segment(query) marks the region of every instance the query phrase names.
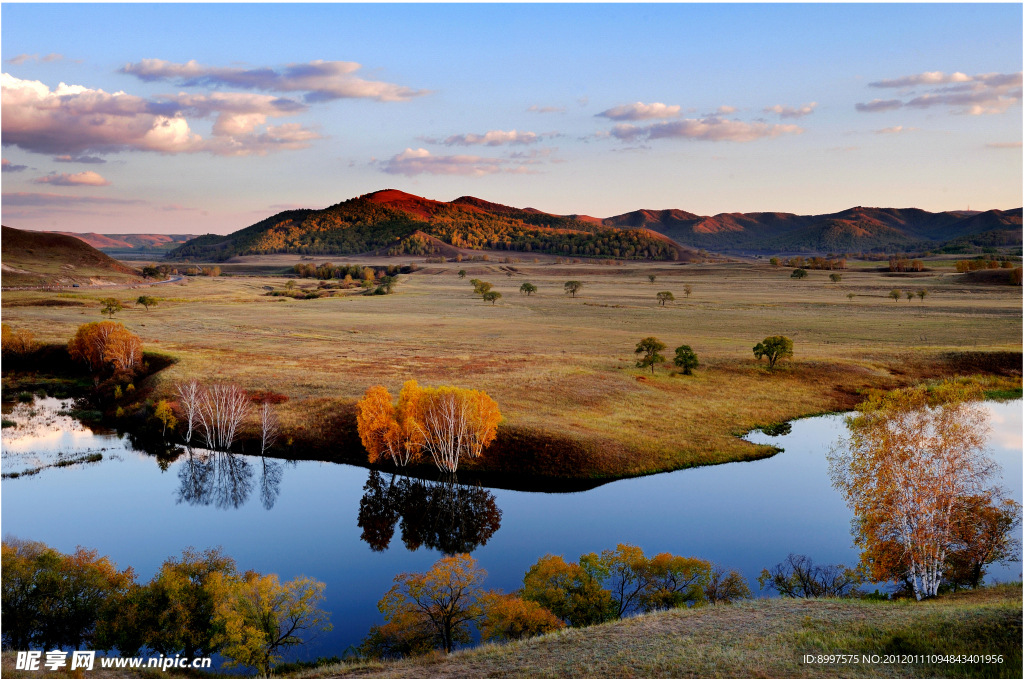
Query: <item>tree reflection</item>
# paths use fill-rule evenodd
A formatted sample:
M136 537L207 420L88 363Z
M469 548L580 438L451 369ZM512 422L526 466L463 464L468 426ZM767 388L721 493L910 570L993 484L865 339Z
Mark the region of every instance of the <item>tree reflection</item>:
M182 456L178 475L181 482L178 492L177 502L198 506L214 506L220 509L240 508L248 499L252 490L254 471L253 466L245 457L228 452L188 447ZM262 458L262 471L260 481L260 496L263 506L268 510L272 508L279 494L283 471L280 463Z
M360 504L358 524L363 530L361 537L375 551L385 551L389 546L397 526L401 521L401 540L411 552L423 546L448 554L470 552L485 544L500 527L501 512L496 505L494 495L482 487L459 484L454 474L445 476L435 482L399 477L391 473L386 481L380 472L371 470Z

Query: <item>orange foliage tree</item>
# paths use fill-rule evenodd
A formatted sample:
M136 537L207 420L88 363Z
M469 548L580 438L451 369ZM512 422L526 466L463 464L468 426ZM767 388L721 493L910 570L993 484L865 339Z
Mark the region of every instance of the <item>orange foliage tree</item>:
M394 585L378 603L378 609L385 615L386 625L372 628L366 643L371 646L389 646L402 648L402 654L436 648L441 648L450 653L458 645L466 643L471 639L469 625L479 617L481 611L479 600L483 594L482 584L487 574L468 553L442 557L427 573L401 573L394 578Z
M86 323L79 327L74 337L69 341L68 350L72 359L85 362L93 372L108 368L116 372L131 372L142 366L142 344L139 337L125 328L121 323L109 321Z
M513 594L505 594L498 592L488 592L481 597L480 603L482 611L478 626L483 641L495 641L518 640L543 634L562 628L566 625L549 611L536 602L523 599Z
M877 580L904 578L918 600L936 595L944 577L948 558L956 549L958 528L970 515L971 498L990 492L985 486L998 467L984 452L988 431L987 414L977 402L980 390L950 381L935 389L919 388L899 390L870 398L858 408L860 414L846 419L851 435L830 453L830 471L834 486L842 492L855 515L855 542L863 549L862 562Z
M441 471L455 472L462 456L477 458L494 439L501 415L497 404L484 392L454 387L421 388L414 380L404 383L396 408L387 389L380 385L371 387L357 405L357 428L371 463L389 456L396 465L405 465L421 456L423 449L427 449Z
M12 355L22 356L33 351L37 348L33 333L25 329L14 330L7 324L0 324L2 327L2 353L5 355Z

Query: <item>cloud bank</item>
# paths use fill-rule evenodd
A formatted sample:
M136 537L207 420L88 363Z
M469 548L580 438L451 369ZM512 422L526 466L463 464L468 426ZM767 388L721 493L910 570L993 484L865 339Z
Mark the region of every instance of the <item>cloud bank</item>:
M716 141L749 142L766 138L774 138L786 134L801 134L803 129L795 125L788 125L760 123L751 123L714 117L698 119L686 119L678 121L656 123L645 126L635 126L627 124L616 125L609 134L620 140L629 141L679 138L706 141Z
M443 140L433 139L423 139L429 143L439 143L449 146L481 146L527 145L539 142L546 135L541 135L531 132L519 132L515 129L508 131L494 130L481 134L469 133L449 136Z
M797 108L779 105L764 108L764 112L776 114L781 118L785 118L797 119L812 114L817 106L815 101Z
M384 163L382 169L385 173L412 176L421 174L442 175L480 176L499 173L526 173L530 171L524 164L503 158L488 158L470 155L432 155L428 150L407 148L404 152L396 155Z
M993 73L971 76L958 72L947 74L937 71L905 76L899 78L869 83L870 88L894 88L925 87L927 91L905 101L901 99L875 99L869 102L855 104L856 111L872 113L908 108L925 109L937 106L948 107L952 113L971 115L994 114L1004 113L1011 106L1020 104L1022 97L1022 72L1004 74Z
M39 81L21 80L5 73L0 78L3 145L70 159L86 153L113 153L131 150L171 154L204 152L216 155L263 155L270 152L305 148L321 135L299 124L268 125L268 118L287 116L305 110L305 104L272 96L243 93L226 93L162 95L148 99L120 92L113 93L62 83L53 91ZM206 139L192 131L186 116L197 118L215 117L211 138Z
M135 63L126 64L119 72L134 76L146 82L163 81L172 82L184 87L204 86L211 87L227 86L245 89L273 92L303 92L306 103L320 102L346 98L361 98L382 101L403 101L428 94L429 90L419 90L386 82L364 80L352 75L362 67L359 63L351 62L318 60L305 63L292 63L279 70L267 67L250 69L206 66L192 60L185 63L176 63L158 59L145 59Z

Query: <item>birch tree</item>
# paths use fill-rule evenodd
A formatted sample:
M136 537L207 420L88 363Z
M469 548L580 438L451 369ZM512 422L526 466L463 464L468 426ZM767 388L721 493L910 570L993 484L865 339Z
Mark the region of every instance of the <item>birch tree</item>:
M830 453L830 473L834 486L842 492L856 517L855 542L869 555L887 544L899 547L906 578L918 600L937 595L949 553L955 545L958 523L970 498L985 492L985 486L998 468L984 450L988 433L987 413L976 400L980 393L953 382L930 391L925 388L898 390L882 396L874 396L859 407L860 414L846 419L851 434Z
M229 450L241 425L251 409L250 401L246 393L236 385L232 384L217 383L199 393L199 424L208 447L218 450Z
M199 424L200 394L202 390L197 380L191 380L186 382L177 384L176 388L179 398L179 404L184 414L187 427L184 436L186 443L191 443L193 433Z

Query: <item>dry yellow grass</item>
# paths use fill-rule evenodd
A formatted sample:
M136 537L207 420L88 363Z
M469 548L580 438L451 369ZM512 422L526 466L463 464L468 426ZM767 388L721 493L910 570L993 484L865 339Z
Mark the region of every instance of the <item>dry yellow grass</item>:
M370 385L382 383L394 392L408 378L427 384L447 383L486 390L502 406L505 434L482 468L511 471L536 434L579 443L579 454L560 460L564 475L610 476L755 457L769 453L734 436L755 427L813 413L851 407L865 388L888 388L923 378L956 372L938 360L947 351L1021 351L1021 288L963 286L955 273L906 280L863 269L844 272L842 283L830 283L827 272L811 271L807 280L790 280L790 269L748 264L628 264L624 266L516 264L512 275L496 261L426 265L413 275L403 275L394 295L301 300L265 296L264 286L283 286L281 277L200 278L152 289L160 306L125 310L117 318L144 338L146 348L172 354L181 360L159 376L158 392L185 378L235 380L248 389L274 389L290 396L283 418L298 442L313 430L326 437L345 419L330 421L330 414L343 413ZM98 292L75 295L89 306L74 308L16 306L51 293L3 293L5 323L29 328L43 341L66 341L81 323L99 319ZM681 344L690 344L702 360L694 377L670 376L667 364L651 375L633 367L635 342L650 334L667 343L666 358ZM795 360L772 373L755 361L750 348L767 335L785 334L795 340ZM489 281L504 297L493 307L472 294L471 277ZM927 300L892 302L888 290L928 288ZM574 300L562 292L566 280L581 280L586 285ZM678 302L660 308L654 295L672 290ZM527 280L540 288L530 298L517 292ZM525 471L541 471L543 459L524 462ZM694 286L691 298L683 297L686 284ZM114 294L126 301L140 292ZM1019 388L1019 377L1001 384ZM311 411L327 415L310 422Z

